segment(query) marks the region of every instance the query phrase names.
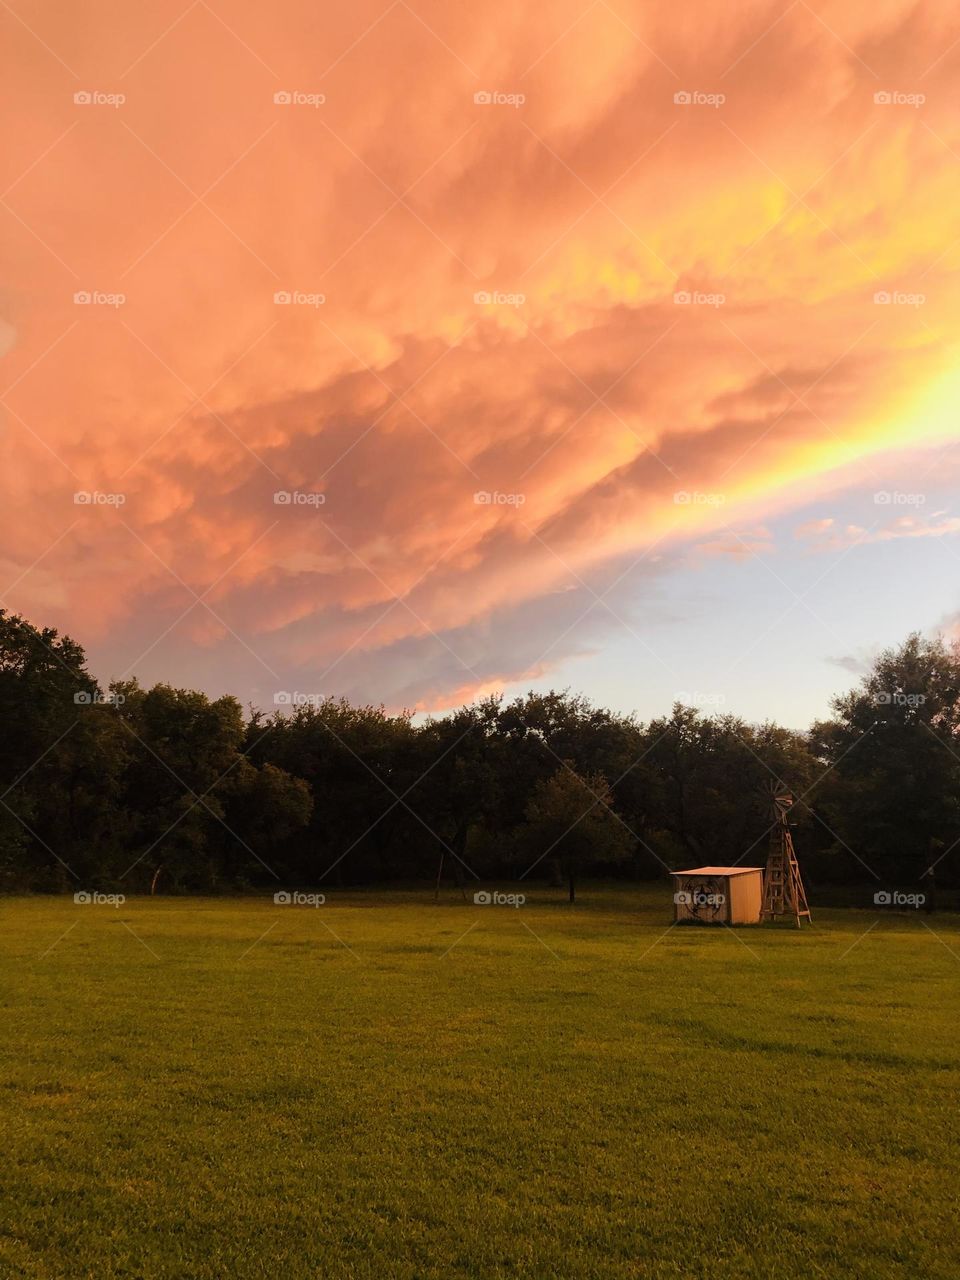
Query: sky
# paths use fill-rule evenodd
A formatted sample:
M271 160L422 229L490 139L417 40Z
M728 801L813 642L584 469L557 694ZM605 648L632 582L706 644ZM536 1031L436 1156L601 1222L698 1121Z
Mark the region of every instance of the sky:
M612 0L472 6L422 0L320 6L306 0L70 4L17 0L0 8L7 142L0 165L0 386L0 605L77 638L97 678L169 682L267 707L326 694L434 713L490 692L568 687L648 719L677 700L804 728L887 647L915 630L954 636L960 616L960 366L957 359L960 246L960 13L944 0L677 4Z

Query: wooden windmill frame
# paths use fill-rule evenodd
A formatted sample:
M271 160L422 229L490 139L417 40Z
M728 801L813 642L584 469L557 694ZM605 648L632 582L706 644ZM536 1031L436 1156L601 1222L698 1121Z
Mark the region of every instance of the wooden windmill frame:
M794 803L794 797L787 787L777 779L772 779L765 789L769 805L768 815L772 822L769 850L763 881L763 898L762 919L775 921L779 916L794 916L799 929L802 917L812 919L796 856L788 818L788 814Z

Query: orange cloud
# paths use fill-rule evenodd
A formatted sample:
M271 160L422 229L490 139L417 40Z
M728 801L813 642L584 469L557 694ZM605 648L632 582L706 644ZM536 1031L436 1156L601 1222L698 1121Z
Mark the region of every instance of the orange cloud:
M535 16L504 4L473 11L428 3L363 3L339 14L296 0L274 6L160 3L144 13L107 0L81 23L71 6L23 4L4 13L7 100L17 120L3 165L6 364L2 488L6 603L74 631L108 665L253 693L313 680L326 690L429 706L541 670L602 643L603 619L667 570L681 544L734 555L727 528L754 529L800 480L815 487L836 469L888 449L952 438L959 252L951 216L958 197L960 20L946 3L700 6L695 21L672 5L558 4ZM897 523L888 536L921 536L922 525Z
M941 537L960 532L960 517L947 516L941 512L929 518L918 515L903 515L870 527L850 523L843 525L831 518L808 522L796 529L795 536L808 542L812 550L821 551L836 550L851 546L909 538ZM923 495L902 495L907 498Z

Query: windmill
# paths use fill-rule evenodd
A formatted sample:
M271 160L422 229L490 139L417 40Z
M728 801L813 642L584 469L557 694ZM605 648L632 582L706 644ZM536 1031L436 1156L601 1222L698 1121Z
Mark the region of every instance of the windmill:
M763 879L764 885L762 919L775 920L781 915L794 915L799 929L802 916L812 920L795 852L787 814L794 804L794 796L779 779L772 779L763 790L768 809L768 817L772 824L768 856Z

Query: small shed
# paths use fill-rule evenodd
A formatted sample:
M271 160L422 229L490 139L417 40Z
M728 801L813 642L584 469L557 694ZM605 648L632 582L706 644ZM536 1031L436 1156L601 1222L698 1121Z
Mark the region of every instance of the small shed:
M673 872L675 921L679 923L729 924L734 925L760 923L763 895L763 868L735 866L703 866L695 869Z

